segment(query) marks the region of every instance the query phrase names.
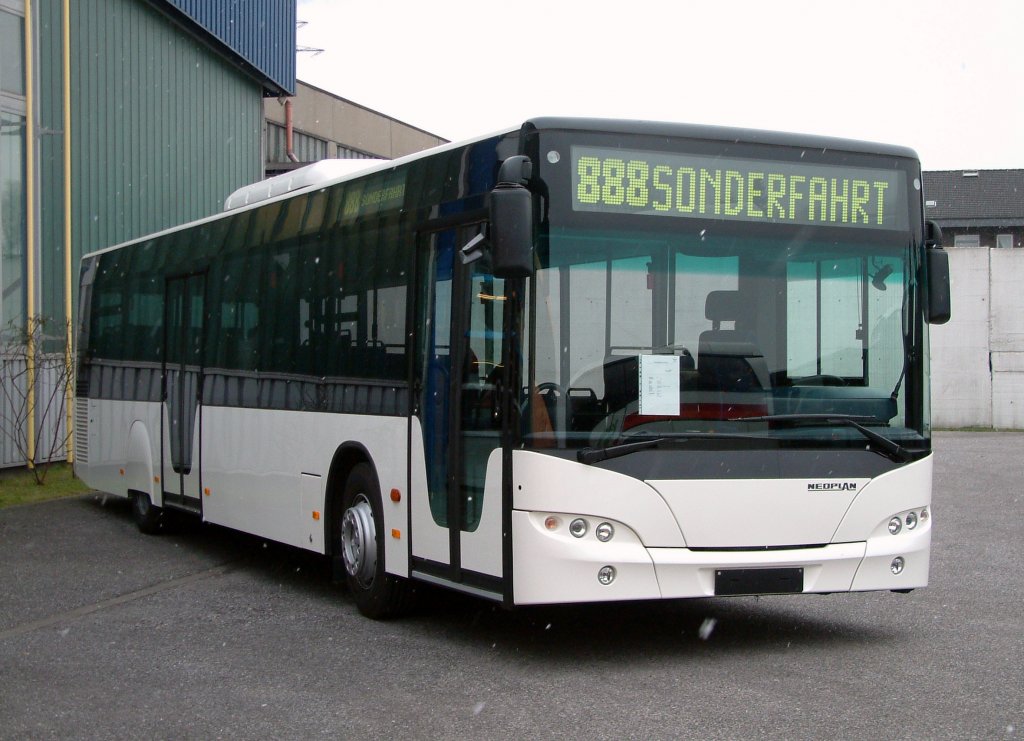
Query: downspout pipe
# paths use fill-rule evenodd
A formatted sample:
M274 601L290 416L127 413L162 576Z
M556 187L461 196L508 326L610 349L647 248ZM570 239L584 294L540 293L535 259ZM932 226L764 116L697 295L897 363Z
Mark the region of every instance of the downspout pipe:
M299 161L293 150L293 119L292 102L290 98L284 101L285 113L286 150L286 156L291 162L296 163Z
M31 0L25 0L25 61L24 66L26 82L26 198L27 227L26 232L26 361L27 380L26 399L26 463L29 468L34 468L36 453L36 348L35 338L37 333L36 318L36 267L35 262L36 240L36 229L35 210L36 206L35 127L36 103L35 99L34 46L35 32L33 20L34 8Z
M66 333L65 347L66 381L65 396L66 414L65 418L66 454L68 463L74 463L74 416L73 412L75 381L74 377L73 348L74 335L73 326L73 290L72 213L71 148L72 144L71 131L71 95L70 32L71 28L70 13L70 0L63 0L62 13L63 47L63 114L64 144L63 148L64 180L64 277Z

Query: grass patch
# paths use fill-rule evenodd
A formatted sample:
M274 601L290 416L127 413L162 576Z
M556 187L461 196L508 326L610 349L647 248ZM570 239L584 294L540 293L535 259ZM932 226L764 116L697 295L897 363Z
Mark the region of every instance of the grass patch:
M20 468L0 470L0 508L83 494L91 491L81 480L74 477L71 466L65 463L55 463L50 466L43 485L37 485L32 472L24 468Z

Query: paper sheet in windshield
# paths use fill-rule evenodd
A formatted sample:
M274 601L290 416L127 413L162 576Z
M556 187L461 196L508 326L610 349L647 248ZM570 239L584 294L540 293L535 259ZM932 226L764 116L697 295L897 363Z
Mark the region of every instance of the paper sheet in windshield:
M679 414L680 396L679 374L680 360L677 355L639 355L639 414L644 415L668 415L675 416Z

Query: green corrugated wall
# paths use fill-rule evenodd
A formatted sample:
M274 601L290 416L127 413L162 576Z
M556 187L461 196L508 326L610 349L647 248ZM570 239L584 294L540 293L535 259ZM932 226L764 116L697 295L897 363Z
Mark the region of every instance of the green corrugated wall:
M230 190L260 178L262 99L259 83L235 70L224 59L198 43L146 3L135 0L92 0L72 3L72 72L73 178L77 188L73 218L78 244L86 252L218 212Z
M56 337L63 337L65 315L64 294L64 264L63 156L64 158L61 49L62 37L60 0L36 0L36 19L40 53L37 72L39 110L38 127L38 176L40 217L37 229L39 244L37 266L39 286L40 315L54 322L47 325L47 334ZM45 349L56 350L64 346L58 339Z
M263 122L261 85L200 42L144 0L71 0L72 191L73 267L76 287L79 260L83 254L218 212L229 192L262 177L261 134ZM43 314L63 318L63 204L60 42L61 0L36 0L41 46L48 50L40 69L40 173L44 178L40 195L41 307Z

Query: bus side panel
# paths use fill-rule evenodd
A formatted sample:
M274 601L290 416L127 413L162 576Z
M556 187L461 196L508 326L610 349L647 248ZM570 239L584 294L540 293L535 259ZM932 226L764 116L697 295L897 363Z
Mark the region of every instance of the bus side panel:
M159 466L160 404L149 402L87 399L89 433L88 460L76 460L76 474L89 486L99 491L120 496L127 496L130 489L148 492L154 504L161 505L160 488L153 481Z
M430 510L428 478L425 459L425 444L421 421L414 416L410 423L411 451L411 468L412 552L414 556L438 563L448 564L450 559L449 531L436 523Z
M492 450L487 460L486 471L483 493L483 508L478 526L472 531L461 531L460 536L461 566L467 570L498 577L502 575L502 448Z
M205 406L203 410L203 498L204 520L322 553L330 524L325 521L325 496L330 467L336 451L346 442L357 441L367 452L379 479L384 520L386 570L392 574L408 575L407 512L404 501L395 504L388 495L393 487L404 493L407 479L406 417L337 414Z
M159 409L158 405L146 404L147 407L154 407L155 414L147 415L157 419L137 419L132 422L128 435L125 469L126 488L130 491L136 491L148 493L151 501L159 505L161 501L161 487L155 482L160 462L156 448L160 435L160 429L158 419Z

